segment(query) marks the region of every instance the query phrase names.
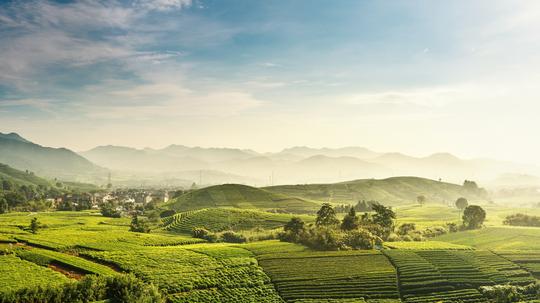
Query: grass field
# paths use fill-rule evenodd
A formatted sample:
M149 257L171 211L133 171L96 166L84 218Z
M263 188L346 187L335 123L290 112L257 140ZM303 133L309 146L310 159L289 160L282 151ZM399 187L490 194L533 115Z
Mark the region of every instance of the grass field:
M304 199L287 197L288 196L270 192L266 190L239 184L224 184L200 189L185 194L168 202L165 206L182 212L207 208L222 207L230 207L248 209L260 209L264 210L273 209L280 209L288 212L299 213L312 212L318 210L318 204Z
M505 250L540 250L540 228L514 227L488 227L482 229L448 234L437 237L434 240L470 246L480 249Z
M185 234L196 226L204 226L215 231L227 229L243 230L257 228L268 230L286 223L291 215L236 208L217 208L191 211L163 220L171 226L176 226L178 234L160 230L147 234L129 232L129 219L105 218L94 212L58 212L31 214L12 213L0 215L0 251L10 255L0 255L0 270L5 281L0 287L0 291L11 291L24 286L63 283L74 277L59 269L68 268L82 275L92 273L111 276L118 272L131 272L145 281L154 283L171 303L195 302L240 302L351 303L356 302L379 303L416 302L487 302L477 290L479 286L502 284L527 285L534 282L540 273L540 252L538 240L540 229L530 228L490 227L475 231L459 232L437 237L434 241L416 242L387 242L383 251L369 250L315 251L301 245L273 240L242 244L208 243ZM434 222L444 216L430 213L437 210L428 206L424 208L410 207L407 216L425 216L425 222ZM34 216L45 226L34 235L25 229ZM303 216L306 221L312 220L313 216ZM22 281L28 275L28 281Z

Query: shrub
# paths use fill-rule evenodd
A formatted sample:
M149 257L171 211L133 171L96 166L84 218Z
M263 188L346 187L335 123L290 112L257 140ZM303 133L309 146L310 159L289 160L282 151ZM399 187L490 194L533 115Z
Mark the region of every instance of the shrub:
M192 236L195 238L205 239L210 233L207 229L203 228L193 228L192 232Z
M222 238L223 242L234 243L243 243L247 241L247 240L243 235L236 233L233 231L227 231L221 234L221 240Z
M433 226L425 229L423 233L423 236L430 238L430 237L434 237L446 234L447 232L447 231L444 227L440 226Z

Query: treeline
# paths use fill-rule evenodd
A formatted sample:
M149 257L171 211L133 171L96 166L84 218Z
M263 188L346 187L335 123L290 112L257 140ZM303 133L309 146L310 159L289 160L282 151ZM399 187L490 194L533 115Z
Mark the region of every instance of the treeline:
M486 216L485 212L481 207L474 205L466 206L463 212L463 224L449 223L445 226L437 226L429 227L421 231L416 229L415 223L404 223L397 227L395 226L396 213L389 207L376 203L371 204L372 213L366 212L360 216L356 213L356 207L350 207L348 212L341 221L337 218L335 209L328 203L324 203L317 213L315 224L307 224L300 218L294 217L284 226L283 231L277 236L281 241L299 243L315 249L324 250L371 249L381 245L385 241L422 241L429 237L433 237L452 232L456 232L460 230L476 229L482 226Z
M59 181L54 184L48 185L39 184L35 185L19 184L3 178L0 182L0 214L10 211L41 211L49 209L54 206L52 201L57 198L62 198L63 202L58 205L58 210L81 210L91 208L91 201L92 197L91 193L83 193L72 190Z
M507 225L516 226L540 227L540 217L538 216L532 216L520 213L509 215L508 215L503 222L503 224Z
M87 275L77 282L70 282L55 286L50 285L25 288L10 292L0 292L0 303L21 303L36 302L59 303L67 302L74 303L78 303L93 302L103 300L108 300L108 302L122 303L135 302L150 303L165 302L156 286L145 283L131 274L119 274L111 277L92 275Z

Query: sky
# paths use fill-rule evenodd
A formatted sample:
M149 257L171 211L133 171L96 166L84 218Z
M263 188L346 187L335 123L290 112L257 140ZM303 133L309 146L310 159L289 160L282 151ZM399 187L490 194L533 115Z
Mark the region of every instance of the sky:
M438 152L450 152L465 158L485 157L540 164L540 142L537 138L540 127L540 1L359 1L355 0L325 1L313 0L269 1L146 0L114 1L0 1L0 132L15 132L41 145L70 148L79 151L106 144L159 148L171 144L249 148L260 151L276 151L285 147L303 145L318 147L363 146L378 151L396 151L420 156Z

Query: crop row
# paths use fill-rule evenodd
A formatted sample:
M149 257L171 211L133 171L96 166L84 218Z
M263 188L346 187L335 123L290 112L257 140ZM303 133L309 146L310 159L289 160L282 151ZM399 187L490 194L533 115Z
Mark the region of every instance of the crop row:
M429 295L419 296L412 296L405 299L405 303L425 303L448 302L460 302L475 303L479 302L486 303L488 302L482 295L480 292L475 289L463 289L461 290L448 291L440 292L434 292Z
M249 289L254 297L259 290L270 286L270 280L258 265L249 251L239 248L219 244L211 245L199 244L186 247L173 246L159 247L141 247L137 250L123 251L90 251L85 253L95 258L114 263L125 271L132 272L146 280L154 283L164 292L173 296L177 302L190 302L189 300L217 291L226 298L232 289ZM259 302L254 299L248 302ZM246 303L250 297L245 297Z
M517 264L529 272L537 278L540 278L540 251L504 251L502 252L496 252L501 256Z
M23 259L43 266L47 266L51 264L57 264L78 270L79 271L89 274L114 275L116 272L107 266L95 263L79 257L54 251L36 248L30 249L21 249L17 250L17 255Z
M59 285L68 281L68 278L61 274L50 269L21 259L13 255L0 255L0 292L9 292L23 287L27 287L53 285Z
M270 229L282 226L290 219L290 215L276 214L253 210L247 210L227 208L216 208L212 209L206 209L195 211L180 213L173 216L166 228L167 230L182 233L190 233L195 227L202 227L214 232L229 230L247 230L255 228L259 228Z
M282 303L283 301L277 294L274 288L270 285L265 285L258 287L224 288L214 288L198 290L193 290L188 292L173 294L168 296L168 302L175 303L201 303L205 302L236 303Z
M352 254L347 252L343 254L339 252L325 253L318 256L310 256L300 252L273 257L269 255L259 259L259 263L270 277L281 296L288 302L307 299L316 300L349 298L354 299L399 298L395 269L382 254L376 252Z

